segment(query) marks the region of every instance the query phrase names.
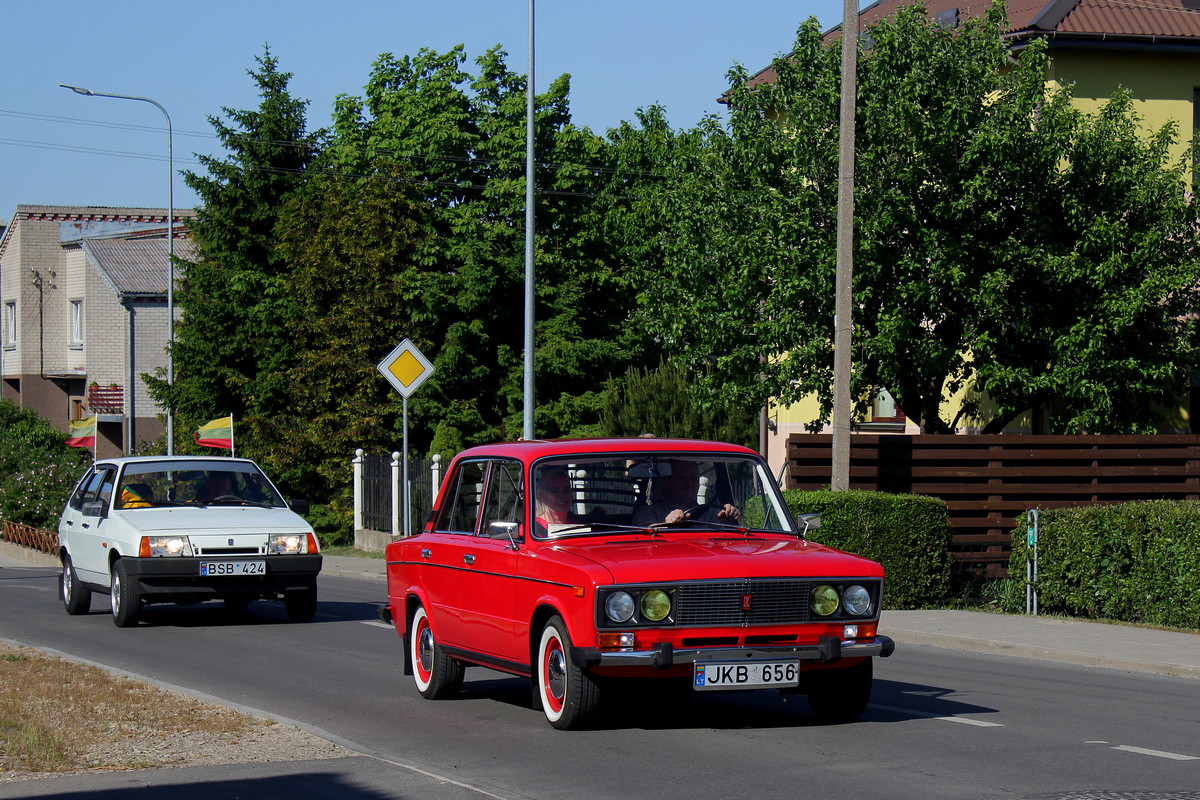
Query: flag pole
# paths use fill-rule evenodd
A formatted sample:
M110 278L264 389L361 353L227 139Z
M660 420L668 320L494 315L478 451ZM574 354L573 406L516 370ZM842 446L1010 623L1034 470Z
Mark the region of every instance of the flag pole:
M230 427L230 440L231 458L235 458L236 454L234 436L234 421L233 414L229 413Z

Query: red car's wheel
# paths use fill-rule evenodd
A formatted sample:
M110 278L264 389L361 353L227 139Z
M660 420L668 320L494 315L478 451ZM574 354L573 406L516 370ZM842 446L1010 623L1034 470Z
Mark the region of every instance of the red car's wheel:
M822 670L810 675L805 685L809 702L820 721L828 723L845 723L855 721L865 710L870 698L873 678L872 658L865 658L861 663L849 668Z
M411 627L410 650L414 679L418 691L427 699L443 699L457 694L461 687L464 675L464 669L461 663L445 655L435 638L427 615L423 607L418 607L414 615Z
M552 726L563 730L576 729L586 726L594 716L599 703L599 688L593 679L572 661L572 646L563 620L556 615L550 619L543 630L538 649L536 676L538 694L543 711Z

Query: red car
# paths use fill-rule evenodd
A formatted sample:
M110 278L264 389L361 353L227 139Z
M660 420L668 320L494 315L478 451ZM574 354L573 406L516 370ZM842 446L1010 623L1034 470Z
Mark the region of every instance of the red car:
M873 656L889 657L894 643L877 632L885 573L878 563L805 540L805 532L820 523L812 514L792 518L764 461L748 448L715 442L641 438L507 443L469 449L454 458L424 531L386 547L388 600L379 613L405 640L405 668L424 697L437 700L459 692L467 666L481 666L531 679L534 702L557 729L586 727L599 707L605 678L688 680L696 691L772 689L806 694L815 713L826 721L850 721L862 714L871 693Z

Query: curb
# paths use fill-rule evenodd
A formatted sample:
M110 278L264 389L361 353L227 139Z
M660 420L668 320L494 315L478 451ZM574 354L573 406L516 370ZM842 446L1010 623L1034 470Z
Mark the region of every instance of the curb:
M38 551L6 540L0 540L0 554L11 559L28 563L35 566L54 568L60 567L60 561L56 556Z

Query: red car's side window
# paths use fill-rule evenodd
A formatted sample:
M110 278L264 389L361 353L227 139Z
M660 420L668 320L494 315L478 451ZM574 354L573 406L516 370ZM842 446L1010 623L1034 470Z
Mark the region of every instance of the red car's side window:
M459 533L473 534L476 530L487 467L487 460L465 462L461 464L455 479L455 495L449 511L439 523L436 529Z
M491 536L490 523L497 522L508 522L523 523L525 518L522 467L519 461L493 461L492 466L482 528L478 534L482 536Z

